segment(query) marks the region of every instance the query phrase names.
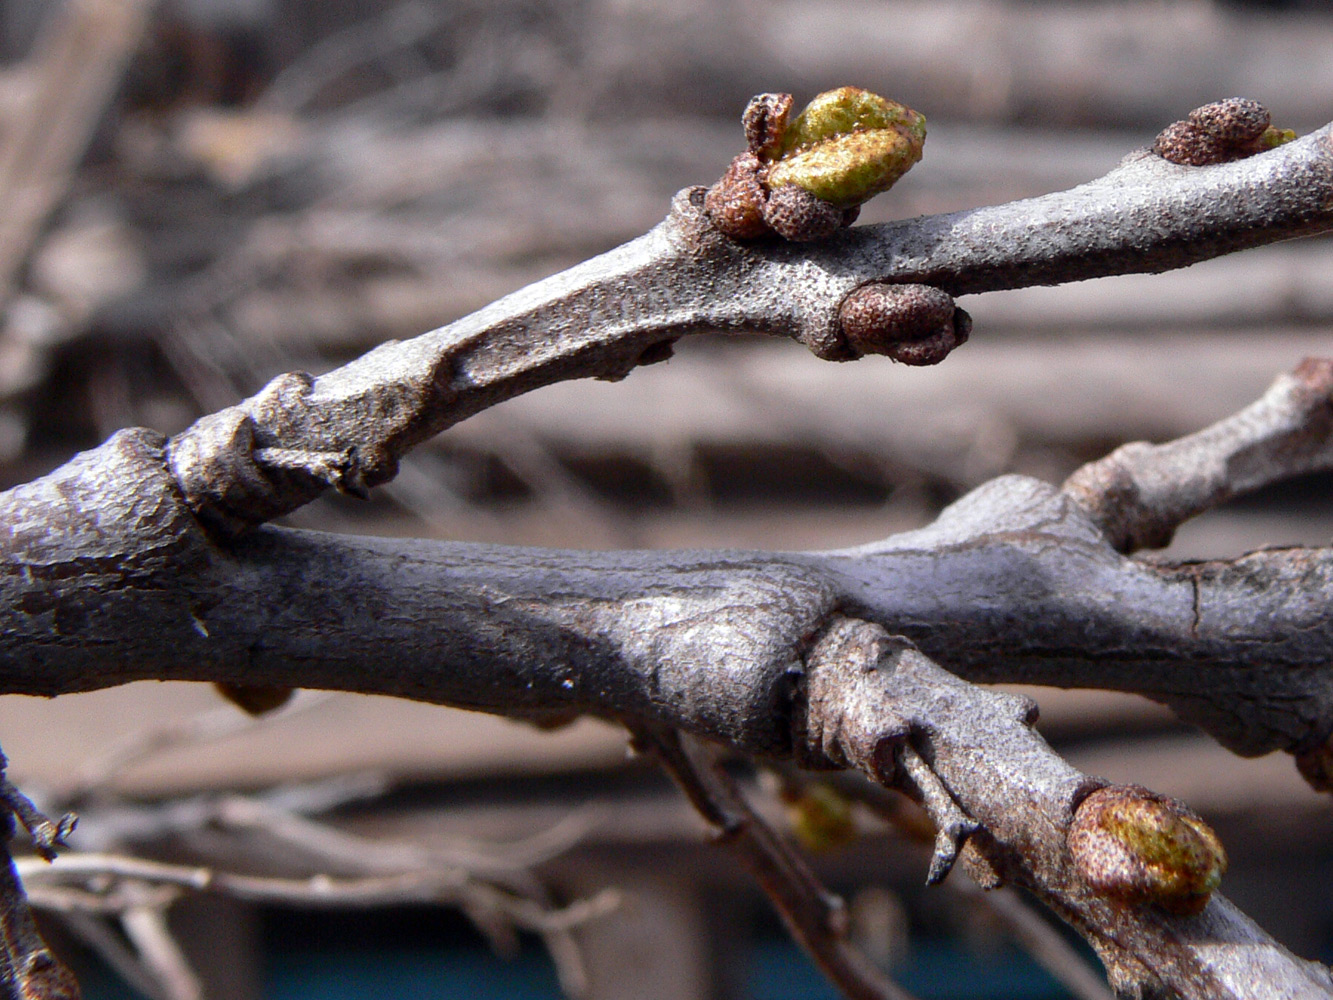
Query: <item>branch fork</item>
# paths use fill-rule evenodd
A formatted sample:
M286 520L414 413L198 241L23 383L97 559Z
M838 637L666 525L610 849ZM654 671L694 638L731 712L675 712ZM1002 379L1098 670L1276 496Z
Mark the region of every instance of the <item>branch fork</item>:
M750 845L759 870L786 872L779 887L828 963L865 983L841 951L837 910L765 836L709 760L694 754L684 729L758 756L795 757L810 768L851 767L922 800L939 830L929 878L943 879L957 859L981 885L1024 885L1093 941L1122 993L1215 1000L1331 996L1327 972L1296 961L1213 891L1207 838L1176 808L1141 794L1129 811L1086 812L1106 783L1070 768L1032 731L1033 703L968 683L999 679L1127 688L1167 701L1238 751L1309 750L1333 728L1332 635L1326 607L1333 549L1256 554L1228 563L1163 566L1125 557L1217 499L1303 469L1328 468L1330 364L1308 366L1246 413L1177 443L1130 448L1058 489L1023 477L1003 477L963 499L929 528L858 549L827 553L569 553L327 536L259 526L333 487L356 495L392 477L404 451L467 416L540 385L575 377L618 378L665 355L676 338L707 329L794 337L825 358L895 350L930 357L967 334L952 296L1117 273L1157 271L1333 226L1333 126L1258 155L1191 168L1141 151L1101 180L1030 201L837 232L809 244L729 238L709 219L704 188L682 191L665 222L641 238L420 338L388 345L319 378L294 373L168 441L145 430L124 431L43 479L0 495L5 690L46 695L156 677L368 691L515 715L579 711L632 720L734 843ZM1117 892L1143 873L1094 865L1070 837L1080 815L1093 832L1136 844L1161 815L1168 832L1154 847L1186 864L1191 907L1164 906L1160 890ZM13 879L3 901L13 970L46 965L26 936L21 892ZM63 825L28 824L54 850ZM1118 492L1135 498L1120 523Z

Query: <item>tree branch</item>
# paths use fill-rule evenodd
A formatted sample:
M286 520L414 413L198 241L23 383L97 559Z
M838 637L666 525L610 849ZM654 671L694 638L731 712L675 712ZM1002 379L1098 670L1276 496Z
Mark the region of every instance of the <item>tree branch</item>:
M1138 152L1100 182L1026 202L851 231L814 246L726 240L700 211L702 188L681 193L666 221L644 237L422 338L387 345L322 378L283 375L250 400L201 421L171 441L142 429L123 432L43 479L0 495L0 691L55 695L151 677L377 692L524 717L583 711L699 734L753 755L794 758L811 767L853 766L922 800L940 830L931 878L945 878L956 857L985 886L1011 880L1030 889L1089 937L1126 995L1243 998L1330 996L1327 971L1292 958L1211 890L1222 862L1185 807L1131 788L1115 792L1138 809L1169 815L1169 836L1202 838L1177 887L1099 862L1072 833L1102 834L1088 810L1100 785L1067 767L1030 731L1031 703L973 687L926 657L967 678L1125 688L1164 701L1238 751L1317 753L1333 728L1333 627L1327 614L1333 549L1262 552L1230 562L1172 566L1135 561L1118 552L1240 489L1326 463L1328 364L1303 367L1296 381L1228 425L1160 449L1138 449L1060 489L1023 477L1003 477L971 493L925 529L852 550L817 553L569 553L332 536L255 527L332 486L357 494L391 477L405 449L472 413L541 384L584 375L614 378L667 355L672 339L705 328L793 335L823 357L847 353L837 316L848 294L867 282L928 283L953 294L1168 267L1333 226L1333 125L1304 139L1234 163L1193 169ZM272 898L380 899L412 888L390 876L314 887L232 879L231 891ZM132 878L200 887L215 882L211 873L138 868ZM1101 498L1129 483L1139 507L1121 524ZM457 888L447 880L416 888L432 898Z
M1030 889L1094 941L1119 988L1204 997L1326 996L1325 972L1291 958L1218 897L1197 917L1139 900L1129 906L1092 887L1066 842L1079 805L1098 785L1066 767L1027 727L1033 706L967 685L885 631L906 633L967 678L1123 687L1165 700L1237 749L1307 749L1324 740L1333 719L1326 667L1333 635L1326 611L1333 550L1278 550L1213 564L1153 565L1121 556L1075 496L1024 477L1002 477L962 499L928 528L857 549L820 553L580 553L345 537L267 528L220 546L192 517L167 470L163 439L135 430L0 498L0 521L6 525L0 611L8 641L0 667L4 690L51 694L151 677L312 686L391 694L520 716L582 711L688 729L752 754L799 758L808 766L854 766L922 798L941 831L931 875L943 878L955 856L984 884L1011 880ZM1298 411L1318 415L1312 372L1333 378L1333 365L1306 364L1298 393L1286 379L1240 421L1251 462L1240 466L1244 486L1308 464L1310 451L1271 429L1299 425ZM1237 436L1214 428L1180 444L1206 470L1235 449ZM346 889L349 898L405 888L368 883ZM1209 496L1229 492L1204 475Z
M1029 727L1036 709L1028 699L971 685L936 666L911 646L869 622L835 619L807 656L802 744L811 764L823 762L855 767L880 783L910 787L918 780L902 769L902 751L908 747L926 761L959 809L980 824L968 839L959 860L983 888L1010 881L1026 887L1084 934L1106 964L1114 988L1122 995L1205 999L1333 996L1328 970L1293 958L1215 893L1198 914L1178 913L1171 894L1146 894L1130 902L1093 888L1097 862L1080 855L1070 833L1086 800L1103 784L1068 767Z
M847 1000L913 1000L909 994L884 977L847 939L848 919L843 900L827 891L797 852L787 846L751 807L733 781L703 747L678 731L630 724L636 746L655 757L718 836L746 866L772 902L792 936Z
M216 529L236 534L299 506L330 486L356 495L391 478L404 451L475 412L542 385L574 377L622 378L637 365L665 359L675 338L703 330L748 331L794 337L825 357L848 356L837 313L848 293L869 282L926 283L956 295L1125 273L1162 271L1259 244L1321 231L1333 224L1333 125L1294 142L1232 163L1203 167L1178 166L1146 151L1132 154L1110 175L1068 191L1000 206L851 229L813 245L769 241L737 242L720 234L703 211L703 188L682 190L665 222L635 241L515 293L466 318L410 341L389 343L319 379L301 374L282 375L251 399L200 421L170 443L171 467L192 508Z
M1333 468L1333 360L1309 359L1289 375L1280 377L1262 399L1239 413L1204 430L1157 447L1141 442L1125 445L1103 459L1082 467L1062 487L1092 514L1114 548L1126 553L1169 545L1176 528L1186 520L1237 495L1298 475Z
M1170 565L1128 559L1116 552L1086 507L1088 491L1068 493L1026 477L1001 477L967 495L927 528L854 549L819 553L570 552L348 537L267 528L222 547L197 525L165 466L162 439L138 430L121 434L50 476L0 496L0 622L9 638L0 657L0 690L51 695L152 677L311 687L390 694L517 715L576 710L649 719L711 736L747 753L789 753L791 735L782 721L808 640L841 608L909 637L929 655L966 678L1131 690L1165 702L1239 753L1261 754L1278 748L1307 756L1333 732L1333 625L1326 614L1333 564L1331 549L1268 550L1227 561ZM1186 456L1204 472L1184 508L1317 464L1333 365L1307 365L1240 416L1146 455Z

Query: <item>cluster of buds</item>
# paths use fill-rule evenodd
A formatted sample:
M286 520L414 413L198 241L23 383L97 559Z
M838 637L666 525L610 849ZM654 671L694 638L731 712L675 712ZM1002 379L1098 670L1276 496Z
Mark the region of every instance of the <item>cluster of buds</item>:
M748 150L734 159L725 174L709 191L704 206L716 226L733 239L753 239L776 234L791 241L808 241L822 238L855 220L860 204L888 188L920 159L925 136L925 117L900 104L855 87L843 87L819 95L793 119L790 94L761 94L750 100L743 117Z
M1186 118L1167 127L1156 138L1153 151L1167 160L1182 165L1201 166L1238 160L1292 141L1296 137L1293 130L1273 127L1268 109L1255 101L1243 98L1230 98L1208 104L1194 110Z

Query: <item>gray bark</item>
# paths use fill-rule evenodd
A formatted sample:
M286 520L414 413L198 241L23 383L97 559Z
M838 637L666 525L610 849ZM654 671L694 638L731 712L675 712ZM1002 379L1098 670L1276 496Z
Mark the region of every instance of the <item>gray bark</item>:
M1065 840L1082 797L1102 784L1068 767L1031 731L1031 703L971 686L967 680L1013 680L1134 690L1166 702L1243 754L1288 749L1316 781L1330 730L1328 549L1271 551L1217 564L1159 565L1129 555L1166 538L1181 520L1235 492L1333 464L1328 415L1333 363L1305 364L1250 409L1170 446L1129 448L1082 470L1063 488L1010 476L976 489L926 529L855 549L824 553L564 552L343 537L260 526L332 486L358 493L391 477L404 450L468 415L538 385L570 377L621 377L684 334L707 328L785 334L832 354L842 298L866 281L929 282L956 294L1133 271L1156 271L1333 225L1333 126L1277 150L1224 166L1188 169L1140 152L1107 177L1068 192L1008 205L849 231L817 246L729 242L701 214L697 189L682 192L664 224L638 240L414 341L388 344L324 377L283 375L258 395L168 440L147 430L127 430L44 478L0 495L0 692L54 695L155 677L382 693L530 718L580 712L694 732L751 755L796 759L808 767L854 767L923 799L941 831L930 876L944 877L956 856L986 886L1009 880L1028 887L1090 938L1122 995L1255 998L1333 995L1326 971L1291 957L1216 894L1198 916L1105 898L1080 876Z

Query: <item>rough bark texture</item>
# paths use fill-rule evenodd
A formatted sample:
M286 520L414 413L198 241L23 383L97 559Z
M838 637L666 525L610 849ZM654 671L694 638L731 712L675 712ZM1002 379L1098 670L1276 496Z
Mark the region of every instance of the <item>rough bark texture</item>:
M665 355L672 339L703 328L792 335L827 356L846 294L869 281L928 283L953 294L1168 267L1333 225L1333 126L1279 149L1229 164L1191 169L1136 153L1108 177L1065 193L993 208L850 231L813 246L732 243L708 224L699 188L681 193L665 223L642 238L414 341L388 344L324 377L283 375L254 398L205 419L171 440L145 430L127 430L42 479L0 495L0 692L54 695L153 677L374 692L531 718L582 711L704 736L751 755L795 759L810 767L853 767L921 799L940 829L930 879L944 878L956 858L985 886L1011 880L1028 887L1094 942L1122 996L1265 997L1333 996L1326 969L1295 960L1216 894L1198 916L1105 897L1079 875L1065 839L1082 798L1102 784L1066 766L1031 729L1031 702L973 687L969 679L1125 688L1162 700L1242 754L1284 749L1311 760L1333 729L1328 602L1333 549L1277 550L1216 564L1160 565L1126 556L1218 499L1302 471L1328 468L1333 363L1307 364L1244 413L1158 449L1140 445L1077 473L1063 489L1021 476L1002 477L972 492L925 529L837 553L566 552L334 536L260 526L331 485L356 494L391 477L404 450L468 415L537 385L572 377L616 378Z
M171 442L172 467L193 507L215 527L234 533L298 507L329 486L357 494L392 477L405 450L475 412L544 384L574 377L622 378L638 365L668 358L673 339L710 328L794 336L823 358L840 354L839 305L852 290L870 281L929 284L956 295L1123 273L1164 271L1244 248L1330 228L1333 219L1333 126L1277 149L1230 164L1201 168L1178 166L1146 152L1135 153L1107 177L1065 192L989 208L844 231L812 247L775 241L741 244L722 236L706 219L702 187L680 192L666 221L642 238L516 293L460 321L407 342L385 344L353 363L322 377L283 375L243 404L202 420Z

